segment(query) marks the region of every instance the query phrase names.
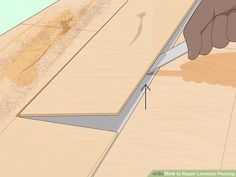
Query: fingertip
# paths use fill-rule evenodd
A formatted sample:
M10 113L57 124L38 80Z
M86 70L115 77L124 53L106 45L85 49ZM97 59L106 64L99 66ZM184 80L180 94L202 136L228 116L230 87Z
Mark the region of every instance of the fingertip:
M199 32L194 31L193 27L192 29L188 24L185 28L183 33L184 33L185 40L187 44L188 52L188 57L190 60L194 60L195 59L199 56L201 48L201 33Z
M200 54L192 54L190 51L188 54L188 58L189 60L193 60L197 58L199 55Z
M186 37L186 41L188 50L188 57L190 60L194 60L195 59L199 56L201 47L201 36L199 35L194 35L194 38L192 35L192 38L188 39Z

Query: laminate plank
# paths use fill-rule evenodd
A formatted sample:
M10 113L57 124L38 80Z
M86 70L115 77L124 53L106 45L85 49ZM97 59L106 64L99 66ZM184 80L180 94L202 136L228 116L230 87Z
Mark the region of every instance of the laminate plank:
M21 116L45 116L70 115L74 116L81 115L117 115L122 109L127 100L145 75L149 68L153 63L155 58L161 51L164 45L168 39L192 5L194 1L182 0L178 3L168 0L163 0L159 1L153 0L148 1L140 0L130 0L124 7L95 37L92 42L85 47L58 76L21 112ZM166 8L173 13L166 13Z

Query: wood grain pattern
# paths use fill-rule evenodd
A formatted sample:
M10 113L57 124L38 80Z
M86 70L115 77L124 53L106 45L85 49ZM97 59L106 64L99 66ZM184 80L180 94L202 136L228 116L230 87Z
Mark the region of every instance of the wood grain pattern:
M48 115L105 115L116 115L120 112L130 95L136 87L150 67L158 53L159 53L169 37L193 3L194 1L184 0L175 4L170 0L163 0L159 1L153 0L148 1L140 0L130 0L127 4L103 29L84 50L80 52L64 70L33 100L21 114L21 116ZM140 28L140 18L137 16L141 13L147 13L142 22L143 29L139 37L130 47L130 42L134 40L135 35ZM167 7L172 13L166 14Z
M142 100L131 118L122 132L95 177L106 177L110 176L117 177L123 176L136 177L147 176L153 169L220 169L231 113L235 95L235 82L234 77L236 63L230 59L235 58L236 54L232 49L228 55L228 48L225 54L214 54L192 61L187 61L187 55L162 68L151 85L152 91L148 93L148 109L144 111L144 100ZM228 161L232 164L227 167L235 168L235 155L233 126L232 125L231 133L233 137L229 141L231 145L228 150ZM212 63L212 58L217 59Z

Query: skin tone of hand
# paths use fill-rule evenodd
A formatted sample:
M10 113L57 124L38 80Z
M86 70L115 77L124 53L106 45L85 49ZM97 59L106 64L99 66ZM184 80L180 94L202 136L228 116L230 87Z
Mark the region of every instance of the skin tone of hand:
M213 47L218 48L223 48L227 46L229 42L236 42L236 0L202 0L202 1L190 20L184 30L184 36L188 47L189 53L188 55L189 59L194 59L201 55L206 55L210 53Z

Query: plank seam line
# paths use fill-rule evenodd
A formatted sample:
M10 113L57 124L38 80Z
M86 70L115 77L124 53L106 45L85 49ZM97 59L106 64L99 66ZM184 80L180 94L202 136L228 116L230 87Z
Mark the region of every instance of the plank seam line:
M16 119L18 117L16 117L8 123L6 127L1 130L0 135L1 136L13 123Z
M230 114L230 118L227 130L226 138L225 140L223 152L221 161L220 168L222 170L223 165L226 151L229 137L231 126L232 121L234 113L234 108L236 104L236 92L234 98L234 99L231 112Z
M107 147L102 154L98 161L94 166L94 168L92 168L88 176L89 177L94 177L103 163L110 151L114 145L119 136L119 134L116 134L114 139L113 139L109 145L107 145Z
M0 49L0 52L3 51L8 47L16 40L24 34L31 29L33 28L30 26L29 27L25 29L25 30L20 33L18 34L20 35L18 35L8 42L4 47ZM39 22L41 20L40 18Z
M46 28L59 29L64 29L62 27L52 26L43 25L31 24L24 24L26 23L20 25L29 26L42 27ZM72 28L72 30L77 31L87 31L96 32L97 30L88 29L84 28L86 29Z

